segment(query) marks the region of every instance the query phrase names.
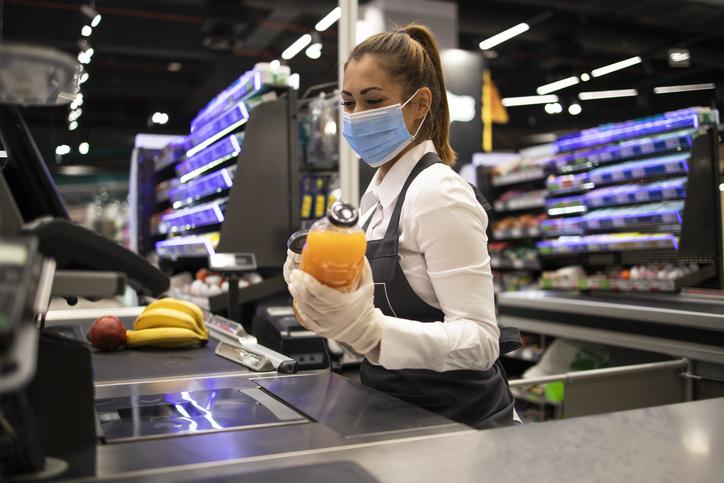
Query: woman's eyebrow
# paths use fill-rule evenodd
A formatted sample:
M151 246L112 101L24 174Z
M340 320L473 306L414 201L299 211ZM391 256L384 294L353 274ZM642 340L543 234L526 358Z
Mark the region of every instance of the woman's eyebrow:
M374 86L360 90L360 95L364 95L373 90L377 90L384 91L384 89L380 87ZM345 91L343 89L342 94L349 96L352 96L351 92Z

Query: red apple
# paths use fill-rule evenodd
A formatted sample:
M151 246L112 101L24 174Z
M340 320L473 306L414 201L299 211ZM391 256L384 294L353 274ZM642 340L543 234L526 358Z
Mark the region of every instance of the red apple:
M122 346L126 343L126 329L123 323L118 317L110 315L99 317L92 325L89 336L92 346L102 351L112 351Z

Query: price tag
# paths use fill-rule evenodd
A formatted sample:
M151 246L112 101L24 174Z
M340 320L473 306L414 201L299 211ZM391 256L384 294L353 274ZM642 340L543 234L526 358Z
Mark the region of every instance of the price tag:
M600 220L595 219L591 219L586 222L587 227L590 229L595 230L600 229Z
M636 167L638 168L633 168L631 171L633 179L634 178L642 178L646 176L645 168L641 167Z
M625 179L626 177L625 171L614 171L609 175L612 180L615 181L621 181Z
M626 225L627 223L627 219L625 218L614 218L611 220L614 227L622 227Z
M634 195L635 201L648 201L650 198L649 192L643 191L641 192L636 192Z
M615 201L620 204L623 204L628 203L629 199L629 195L627 194L619 194L615 196ZM636 193L636 197L637 196L641 193Z
M647 154L653 152L655 149L653 144L648 142L643 144L640 147L641 151L643 154Z
M513 268L517 269L521 269L524 268L524 262L521 260L514 260L512 263Z
M600 153L598 156L601 161L610 161L613 157L612 153L610 152L602 152L604 153Z
M680 161L676 162L671 162L666 164L665 167L665 172L668 173L676 173L682 171L682 165L685 161Z
M501 202L495 202L495 204L494 206L496 211L504 211L504 204Z
M678 192L676 189L672 188L667 188L662 191L664 199L665 198L675 198L679 197Z
M623 158L630 157L634 155L634 151L633 150L630 146L627 146L621 149L621 155Z
M674 149L679 146L679 142L678 139L674 138L670 138L665 141L665 145L667 149Z
M519 228L513 228L515 229L511 229L509 233L509 238L519 238L523 236L523 230Z

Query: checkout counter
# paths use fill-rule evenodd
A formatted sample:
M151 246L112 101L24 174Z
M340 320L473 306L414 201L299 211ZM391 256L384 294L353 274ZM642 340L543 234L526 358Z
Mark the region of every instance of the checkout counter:
M61 310L45 312L50 292L66 296L117 294L126 282L141 293L159 297L168 287L168 280L139 258L68 223L64 207L18 110L0 108L0 133L11 162L0 171L0 237L18 237L37 261L37 269L17 260L0 262L26 272L23 284L0 278L3 298L14 311L10 311L13 333L3 334L1 391L4 402L14 396L22 407L26 398L35 403L36 411L19 414L25 432L15 431L19 444L29 444L31 457L47 457L44 476L59 481L175 481L318 482L523 481L714 481L720 479L724 448L724 398L478 432L351 381L326 369L284 374L270 370L257 372L215 355L216 341L203 348L180 350L130 350L106 353L92 351L81 339L94 320L110 310ZM129 326L143 307L127 307L111 311ZM53 426L53 447L33 441L33 425L41 434ZM507 313L508 299L501 300L504 319L526 330L521 314ZM36 217L49 215L55 219L28 226ZM14 435L3 416L3 438ZM678 364L665 366L675 375L682 369ZM71 69L74 59L59 59ZM24 391L35 372L35 379L26 395ZM690 344L708 345L697 339Z

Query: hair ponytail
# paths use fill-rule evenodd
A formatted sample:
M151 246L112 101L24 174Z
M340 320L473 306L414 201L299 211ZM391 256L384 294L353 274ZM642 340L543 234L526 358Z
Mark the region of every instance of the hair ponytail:
M392 78L404 82L404 95L408 97L421 87L428 87L432 93L432 101L429 114L420 129L417 139L431 139L442 161L448 165L454 165L456 154L450 145L449 136L450 120L446 88L440 59L439 48L432 32L424 25L414 23L393 32L383 33L372 36L356 46L348 57L357 61L367 54L381 57L382 63L387 69Z

